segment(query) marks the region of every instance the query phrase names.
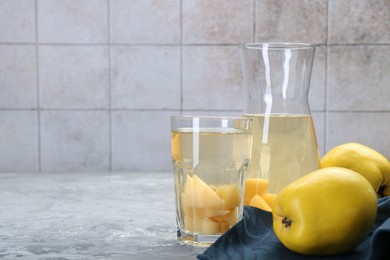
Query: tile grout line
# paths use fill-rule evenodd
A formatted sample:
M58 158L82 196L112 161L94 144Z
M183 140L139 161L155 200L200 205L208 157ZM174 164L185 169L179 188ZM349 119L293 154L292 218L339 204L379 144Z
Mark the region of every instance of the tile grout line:
M185 46L205 47L226 46L236 46L241 43L108 43L110 44L104 43L73 43L57 42L59 43L51 42L53 43L47 42L38 42L40 43L32 42L0 42L0 45L27 45L36 46L34 45L43 46L112 46L145 47L168 46L178 46L176 47ZM314 43L314 45L318 47L322 46L341 47L390 47L390 42L386 43L332 43L318 44Z
M326 45L325 52L326 50L325 57L325 85L324 106L324 112L325 110L324 117L324 132L323 136L324 140L324 146L323 150L325 154L326 153L328 149L327 148L328 144L327 143L328 123L328 81L329 74L328 76L329 67L328 69L329 63L329 0L327 0L326 3L326 36L325 47Z
M107 41L108 45L107 49L108 53L108 89L109 87L108 96L109 107L108 112L108 139L109 145L108 150L109 148L108 168L109 172L112 172L113 167L112 166L112 81L111 72L112 68L111 59L111 38L110 17L111 19L110 11L111 13L110 4L110 0L107 0Z
M252 42L255 42L256 40L256 0L253 0L253 27L252 38Z
M183 107L184 99L183 95L184 91L183 80L183 0L181 0L180 3L180 102L179 106L180 110L180 115L184 114L183 113Z
M39 43L38 34L39 36L38 29L38 0L35 0L34 6L35 10L35 54L36 58L35 62L36 68L35 74L36 72L36 85L37 111L37 130L38 134L37 139L38 166L38 172L42 172L42 152L41 139L42 135L41 128L41 114L40 93L40 89L39 60Z
M162 109L156 108L155 109L151 108L150 109L144 108L114 108L110 109L104 108L40 108L39 111L49 111L70 112L75 111L82 112L80 111L87 112L93 112L100 111L111 112L109 111L116 112L166 112L194 111L203 112L242 112L242 109L210 109L188 108L184 109L166 108ZM311 112L332 114L335 113L369 113L367 114L374 113L390 113L390 110L382 109L384 110L344 110L340 109L330 110L324 111L326 110L321 110L311 109ZM0 111L38 111L38 109L32 108L0 108Z

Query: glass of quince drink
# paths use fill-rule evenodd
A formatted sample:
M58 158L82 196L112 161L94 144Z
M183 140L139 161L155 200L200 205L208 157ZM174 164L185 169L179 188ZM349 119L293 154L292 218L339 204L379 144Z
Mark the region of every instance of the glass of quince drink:
M249 162L251 147L251 119L238 117L194 117L176 116L171 118L171 133L172 157L174 173L177 231L178 240L182 243L197 246L208 246L242 218L243 210L243 199L246 170Z

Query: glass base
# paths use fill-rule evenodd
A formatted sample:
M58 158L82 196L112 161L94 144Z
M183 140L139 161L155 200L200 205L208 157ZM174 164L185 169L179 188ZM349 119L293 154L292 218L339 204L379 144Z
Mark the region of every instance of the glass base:
M177 238L180 244L184 244L192 246L203 247L208 247L214 243L221 235L220 234L216 235L194 234L192 232L188 232L184 230L180 230L178 227L177 232Z

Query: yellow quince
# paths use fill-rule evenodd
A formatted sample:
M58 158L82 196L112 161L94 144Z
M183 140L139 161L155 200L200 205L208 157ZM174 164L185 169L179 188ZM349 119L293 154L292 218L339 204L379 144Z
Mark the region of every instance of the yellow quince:
M321 168L334 167L342 167L350 169L360 174L368 180L378 195L378 197L390 196L390 162L383 155L367 146L357 143L347 143L335 147L328 152L320 161Z
M293 182L279 192L272 210L273 216L273 228L276 235L285 246L294 252L306 255L330 255L346 253L352 250L366 238L375 220L377 209L377 199L374 189L364 177L349 169L338 167L331 167L314 171Z

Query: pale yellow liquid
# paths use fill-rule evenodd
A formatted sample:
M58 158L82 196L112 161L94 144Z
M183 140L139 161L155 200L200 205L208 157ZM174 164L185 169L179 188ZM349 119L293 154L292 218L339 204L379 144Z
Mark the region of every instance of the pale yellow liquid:
M231 208L227 209L223 207L223 202L221 205L207 206L196 206L199 208L188 206L189 201L185 199L187 194L186 183L190 179L195 179L194 176L199 177L206 186L213 190L212 193L222 186L229 187L237 187L238 191L238 198L242 198L244 189L245 173L250 158L251 142L251 133L246 131L233 129L201 129L199 133L193 132L189 129L183 128L171 132L172 152L172 157L175 173L175 188L177 215L178 233L178 239L185 243L195 245L208 245L217 238L213 236L222 234L225 232L242 217L243 203L236 204ZM193 186L192 188L199 205L207 205L210 201L205 194L199 194L203 191L197 186ZM233 216L229 217L234 223L230 223L224 220L224 215L228 216L234 214ZM198 212L208 212L205 216ZM210 211L218 212L213 214ZM225 200L226 198L220 197Z
M262 115L244 114L244 116L253 119L253 134L252 153L250 162L247 173L247 178L260 178L269 180L270 185L267 192L272 193L277 193L283 188L295 180L308 173L319 168L319 155L315 132L312 117L309 115Z
M178 130L172 131L172 158L174 166L181 178L178 184L183 185L187 174L193 174L197 175L208 184L227 184L236 183L239 171L243 166L247 164L250 156L250 140L251 136L249 132L242 130L220 128L222 129L202 129L197 134L188 129L183 128Z

